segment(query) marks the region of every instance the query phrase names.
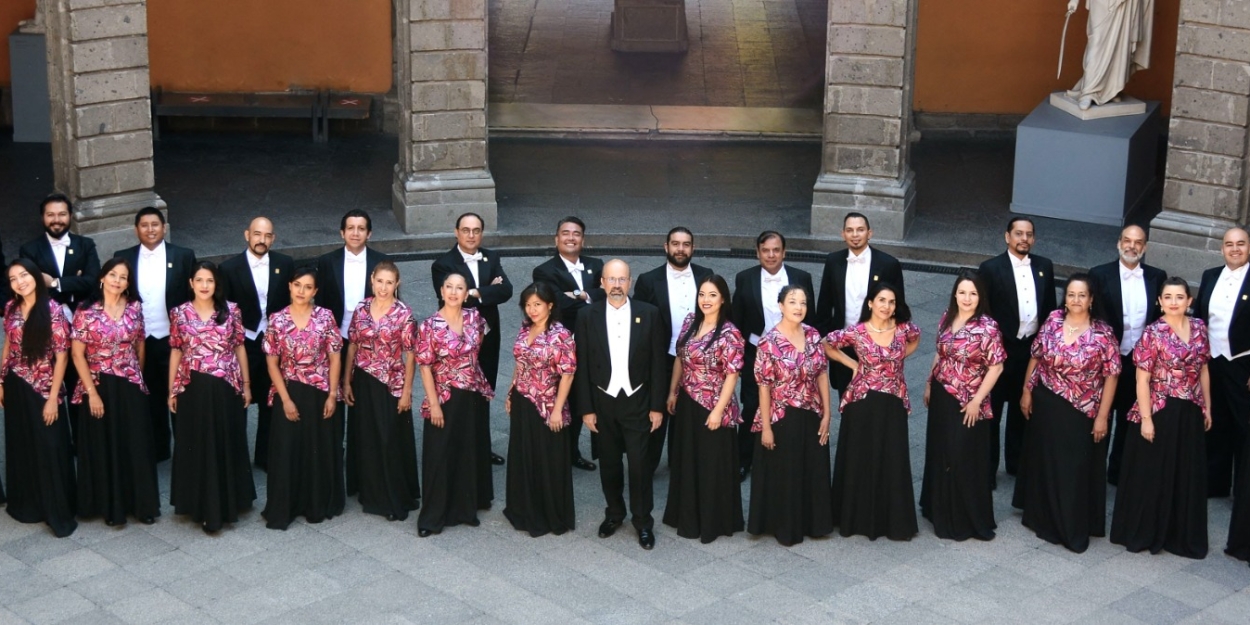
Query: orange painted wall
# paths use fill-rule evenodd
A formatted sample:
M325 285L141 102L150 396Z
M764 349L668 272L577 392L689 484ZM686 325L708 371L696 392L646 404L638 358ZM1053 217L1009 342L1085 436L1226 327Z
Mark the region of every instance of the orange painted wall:
M919 0L915 74L914 109L927 112L993 113L1028 113L1050 92L1071 88L1080 78L1087 12L1083 3L1069 24L1062 78L1054 80L1066 5L1065 0ZM1164 114L1169 112L1180 0L1156 0L1150 69L1133 74L1125 92L1141 99L1162 100Z
M35 0L0 0L0 34L4 39L0 48L0 85L10 85L11 79L9 46L7 37L16 29L19 22L33 17L35 10Z
M323 88L374 93L389 91L392 83L391 0L150 0L147 4L152 85L174 90L221 92L257 92Z

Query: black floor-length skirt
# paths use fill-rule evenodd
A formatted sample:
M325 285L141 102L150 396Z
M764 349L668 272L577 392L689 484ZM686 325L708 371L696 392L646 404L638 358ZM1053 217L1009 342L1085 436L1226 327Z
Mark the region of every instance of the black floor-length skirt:
M1042 385L1033 389L1033 411L1028 423L1012 505L1023 510L1022 523L1043 540L1066 547L1073 552L1082 553L1088 548L1090 537L1106 536L1106 439L1094 444L1092 434L1094 420Z
M762 446L761 433L756 434L749 516L747 528L752 535L772 534L781 545L789 546L801 542L806 537L824 537L833 531L829 488L830 462L828 447L820 444L818 434L820 418L815 412L787 406L784 417L772 426L775 448L770 451Z
M358 367L351 380L355 404L350 408L349 439L347 449L347 493L358 497L364 512L399 520L407 519L409 512L418 508L420 495L414 425L412 410L398 411L399 399L393 396L387 386Z
M23 523L46 523L57 537L70 536L77 529L75 469L71 446L69 419L63 406L59 409L60 417L51 425L45 425L42 414L46 399L24 380L10 371L4 378L4 396L6 467L9 488L6 509L11 518Z
M863 535L873 539L884 536L892 540L909 540L918 533L913 484L911 474L906 408L901 399L891 394L871 391L865 398L848 404L842 412L832 483L833 520L842 536Z
M284 404L280 396L275 396L271 418L267 472L267 502L262 514L270 529L286 529L294 518L302 515L310 523L318 523L342 513L345 505L344 475L338 471L337 455L342 448L340 436L342 413L337 407L329 419L322 417L328 392L297 381L285 380L287 391L299 414L298 422L286 419Z
M208 374L192 371L186 388L178 397L178 411L175 418L175 446L171 468L170 498L176 514L188 515L208 532L218 532L226 523L237 522L240 511L251 508L256 497L251 464L248 452L246 410L241 397L226 380Z
M1125 546L1131 552L1149 551L1154 554L1164 550L1183 557L1203 559L1208 551L1208 522L1206 488L1206 455L1202 408L1190 401L1169 398L1166 405L1151 417L1155 427L1155 439L1153 444L1141 437L1141 423L1125 423L1128 427L1110 533L1111 542Z
M1233 507L1228 534L1228 538L1225 553L1229 555L1244 561L1250 561L1250 477L1242 477L1235 485L1233 495ZM1250 476L1250 437L1246 437L1243 448L1238 461L1240 463L1238 476Z
M535 537L550 533L559 535L575 528L575 516L570 445L568 441L569 429L563 428L558 432L553 432L532 402L514 388L511 394L511 412L506 485L506 503L503 513L515 529L526 532Z
M933 524L935 535L940 538L961 541L969 539L990 540L994 538L996 527L988 466L981 460L990 454L991 428L998 426L991 421L979 420L970 428L964 424L964 412L958 401L940 383L933 381L931 385L926 438L925 464L919 503L922 515Z
M419 529L437 532L448 526L463 524L478 526L477 512L479 508L480 480L491 480L487 457L487 472L484 477L479 459L480 447L477 432L481 412L490 409L487 400L480 393L452 388L450 398L442 405L444 427L435 427L430 419L424 419L422 449L422 505L417 522Z
M102 516L109 525L125 524L128 515L140 519L153 519L160 515L160 500L148 397L138 385L115 375L101 374L96 388L104 407L104 416L97 418L91 415L87 397L73 408L77 419L78 496L77 510L80 517Z
M492 454L490 425L489 400L484 400L486 407L476 414L477 423L475 425L476 458L478 463L478 507L481 511L490 509L494 499ZM483 475L486 479L481 479Z
M670 483L663 523L676 528L679 536L686 538L698 538L704 543L709 543L721 536L729 536L744 529L740 481L738 475L738 447L736 430L731 427L721 427L713 431L706 427L709 411L682 391L678 397L675 413L670 422Z

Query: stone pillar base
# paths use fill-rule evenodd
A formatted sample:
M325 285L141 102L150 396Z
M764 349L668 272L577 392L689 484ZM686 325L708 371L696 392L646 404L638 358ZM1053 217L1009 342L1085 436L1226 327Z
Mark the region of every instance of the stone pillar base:
M1231 220L1200 216L1195 214L1164 210L1150 224L1148 260L1154 266L1167 268L1170 275L1178 275L1194 283L1198 283L1205 269L1223 264L1221 255L1222 239L1226 230L1236 225Z
M902 180L888 180L831 174L822 174L815 183L811 220L811 235L816 236L834 236L842 233L844 216L850 212L859 212L868 218L872 226L874 239L886 242L902 242L914 218L915 187L913 173L909 170Z
M483 170L405 174L397 167L393 190L393 210L402 229L408 234L445 234L453 230L455 217L466 212L474 212L481 216L487 231L497 231L497 205L495 197L495 184L489 171Z
M97 198L82 199L75 202L75 233L92 238L96 244L98 253L102 261L113 256L116 251L135 245L136 239L134 225L134 216L141 208L154 207L167 213L167 205L154 191L139 191L120 195Z

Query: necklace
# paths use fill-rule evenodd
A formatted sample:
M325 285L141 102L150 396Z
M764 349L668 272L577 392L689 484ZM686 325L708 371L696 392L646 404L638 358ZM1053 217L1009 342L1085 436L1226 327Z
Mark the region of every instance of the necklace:
M1083 331L1088 328L1088 323L1084 326L1073 326L1065 323L1065 329L1068 334L1076 334Z
M897 326L882 329L878 329L869 322L865 321L865 325L870 332L877 333L882 333L894 330Z

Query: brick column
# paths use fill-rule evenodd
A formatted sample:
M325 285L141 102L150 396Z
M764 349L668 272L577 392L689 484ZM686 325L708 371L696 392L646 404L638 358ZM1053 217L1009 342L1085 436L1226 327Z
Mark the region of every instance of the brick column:
M153 153L149 97L148 47L145 2L140 0L47 0L46 9L48 67L55 188L67 194L75 202L74 231L95 238L102 257L133 243L133 215L139 208L153 206L164 209L164 204L154 191Z
M829 1L822 168L814 190L811 224L812 235L835 235L841 232L844 214L853 210L868 215L877 239L901 241L913 217L914 176L909 167L909 138L911 126L916 0L861 0L847 2Z
M1239 0L1182 0L1178 39L1162 213L1151 222L1151 262L1195 281L1203 269L1220 263L1218 254L1225 229L1247 220L1250 195L1247 190L1247 153L1248 106L1250 102L1250 2Z
M399 132L399 157L393 189L393 208L404 231L411 234L446 233L458 214L469 210L481 214L488 229L496 229L495 185L488 166L486 117L487 65L487 19L486 0L401 0L397 1L396 44L399 67L398 97L403 108Z

